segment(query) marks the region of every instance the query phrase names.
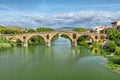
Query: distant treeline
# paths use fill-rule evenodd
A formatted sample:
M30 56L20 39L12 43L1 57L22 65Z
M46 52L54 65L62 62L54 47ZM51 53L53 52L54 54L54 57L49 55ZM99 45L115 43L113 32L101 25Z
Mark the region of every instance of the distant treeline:
M54 31L54 29L50 28L40 27L35 29L29 28L25 28L17 27L13 27L9 26L11 27L0 26L0 33L3 34L17 34L26 33L39 32L43 32L50 31Z
M89 31L85 28L73 28L73 31L82 32L84 32Z

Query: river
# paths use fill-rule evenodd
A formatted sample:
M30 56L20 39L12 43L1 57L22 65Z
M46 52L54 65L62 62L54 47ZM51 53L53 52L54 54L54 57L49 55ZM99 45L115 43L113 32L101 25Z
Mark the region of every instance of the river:
M69 40L61 37L58 38L58 39L53 42L51 47L48 47L44 45L40 45L25 47L17 47L13 48L3 51L0 52L0 80L120 80L120 75L116 73L114 73L105 67L107 64L107 60L99 56L95 56L91 55L90 50L83 46L71 47L70 42Z

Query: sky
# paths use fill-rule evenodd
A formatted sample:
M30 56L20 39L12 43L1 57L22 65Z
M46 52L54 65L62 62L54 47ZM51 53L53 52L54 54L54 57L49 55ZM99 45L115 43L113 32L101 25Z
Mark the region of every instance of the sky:
M102 25L106 26L110 26L112 22L119 20L120 20L120 0L0 0L0 25L7 26L19 26L27 28L36 28L41 26L44 27L58 28L63 27L84 27L91 28L97 26L102 26Z

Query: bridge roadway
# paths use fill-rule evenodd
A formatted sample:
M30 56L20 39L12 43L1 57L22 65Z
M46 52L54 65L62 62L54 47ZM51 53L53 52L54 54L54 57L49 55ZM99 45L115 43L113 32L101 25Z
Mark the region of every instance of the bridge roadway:
M59 34L63 34L67 36L68 36L71 41L71 44L75 46L77 45L77 42L78 38L84 35L89 36L90 40L93 42L102 42L106 40L107 38L107 34L99 34L95 33L83 32L67 31L53 31L49 32L40 32L30 33L16 34L1 34L0 36L9 40L12 40L13 38L17 38L21 40L22 41L22 45L24 46L28 46L28 42L30 38L37 35L42 37L44 39L45 43L47 46L51 46L51 41L54 37L55 35Z

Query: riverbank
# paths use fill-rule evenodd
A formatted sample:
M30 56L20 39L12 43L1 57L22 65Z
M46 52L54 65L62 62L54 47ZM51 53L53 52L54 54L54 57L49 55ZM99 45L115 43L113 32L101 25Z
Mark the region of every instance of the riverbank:
M106 67L116 73L119 73L120 75L120 65L115 64L111 63L109 63Z
M116 73L119 73L120 75L120 57L118 53L117 55L114 51L113 53L108 51L109 50L102 49L101 46L103 44L98 43L94 43L93 45L94 46L90 48L92 56L93 55L101 56L105 58L106 58L108 63L106 67L107 68Z
M0 38L0 51L3 50L5 50L13 47L14 43L13 45L12 42L3 38Z
M107 68L112 70L112 71L120 74L120 56L112 55L113 56L109 56L108 59L108 65L106 66Z

